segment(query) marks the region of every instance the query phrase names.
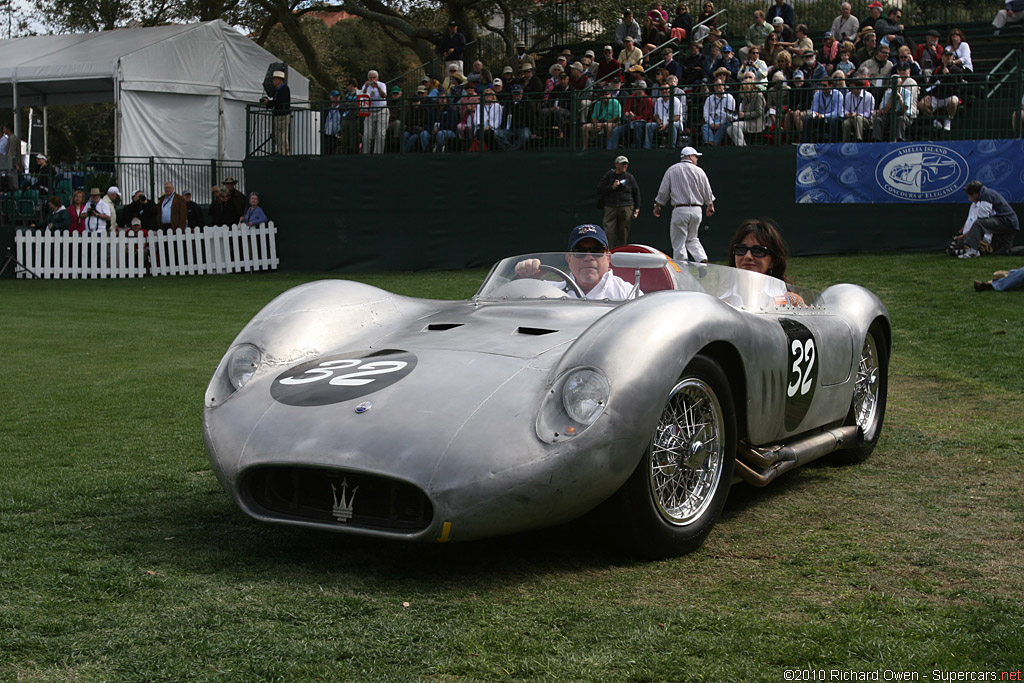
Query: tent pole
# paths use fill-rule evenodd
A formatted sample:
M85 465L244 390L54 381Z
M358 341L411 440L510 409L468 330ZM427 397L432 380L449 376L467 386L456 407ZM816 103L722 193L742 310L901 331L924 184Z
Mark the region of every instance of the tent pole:
M48 105L44 104L42 108L43 122L43 152L45 156L49 157L48 144Z
M115 159L119 159L120 155L122 124L122 117L120 93L120 85L122 64L119 58L113 79L114 95L115 112L114 151L114 155Z
M20 123L20 113L18 93L18 85L16 75L12 77L12 94L13 116L13 125L15 135L20 139L22 135Z

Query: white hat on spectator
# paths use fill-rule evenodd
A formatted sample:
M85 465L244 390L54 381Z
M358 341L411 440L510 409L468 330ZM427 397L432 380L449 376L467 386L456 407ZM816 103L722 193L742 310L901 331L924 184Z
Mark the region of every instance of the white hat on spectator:
M503 73L513 73L514 71L512 67L513 66L505 66L503 70Z
M277 78L286 79L286 74L282 71L278 70L273 72L272 76L273 78Z
M108 196L109 195L120 195L119 187L115 186L110 186L107 191Z
M592 50L587 50L584 55L584 56L588 56L592 58L595 57L595 52Z
M142 224L141 219L137 217L136 217L131 220L131 226L141 226Z
M772 20L772 24L780 24L784 23L784 19L780 16L775 16Z
M621 156L616 157L615 162L616 164L620 163L624 163L628 164L629 163L629 159L625 156L623 155L619 155Z
M695 156L702 156L702 153L698 152L696 149L691 146L687 146L682 149L680 153L680 157Z
M503 81L499 78L494 78L492 84L492 85L503 86Z

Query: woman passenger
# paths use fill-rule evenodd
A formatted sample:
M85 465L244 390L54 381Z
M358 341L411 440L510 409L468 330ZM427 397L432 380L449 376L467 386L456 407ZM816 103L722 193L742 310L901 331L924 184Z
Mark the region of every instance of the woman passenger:
M729 244L729 266L752 272L770 276L782 281L786 286L768 280L764 292L777 305L805 306L804 298L786 288L791 283L786 274L788 255L788 249L776 225L768 219L749 219L742 222ZM728 300L736 296L736 292L729 292L723 299Z
M777 227L768 219L748 219L741 223L729 244L729 266L771 276L789 283L786 273L788 256L788 249Z

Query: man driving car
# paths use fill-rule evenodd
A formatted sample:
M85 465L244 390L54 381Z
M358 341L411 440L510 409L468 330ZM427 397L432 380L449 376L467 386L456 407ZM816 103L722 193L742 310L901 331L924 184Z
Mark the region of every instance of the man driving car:
M568 253L565 258L573 279L587 299L606 299L623 300L627 298L634 287L611 272L609 245L606 233L601 227L591 224L584 224L574 227L569 235ZM543 276L540 259L526 259L516 265L515 272L519 277L538 278ZM561 286L566 293L576 296L574 289L568 283Z

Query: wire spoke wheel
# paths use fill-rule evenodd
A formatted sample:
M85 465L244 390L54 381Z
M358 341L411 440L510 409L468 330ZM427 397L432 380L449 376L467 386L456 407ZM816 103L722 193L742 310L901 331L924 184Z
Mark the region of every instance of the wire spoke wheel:
M688 378L676 385L671 392L652 441L650 464L651 491L659 513L669 523L675 525L687 525L700 518L710 505L722 473L724 461L724 447L722 435L723 416L721 406L714 392L706 382L698 378Z
M866 431L871 427L878 403L879 381L879 368L876 345L873 336L869 334L864 341L858 368L853 401L853 411L856 424Z
M841 462L859 462L868 457L876 445L881 432L887 397L888 347L882 334L876 327L872 327L864 339L857 367L852 400L845 424L859 426L863 435L863 441L859 446L838 451L834 456Z
M709 357L698 354L689 363L678 381L669 389L664 406L653 428L649 445L633 472L616 497L618 504L615 509L622 534L640 555L652 559L681 555L698 550L714 526L728 497L735 461L736 439L736 419L730 385L720 366Z

